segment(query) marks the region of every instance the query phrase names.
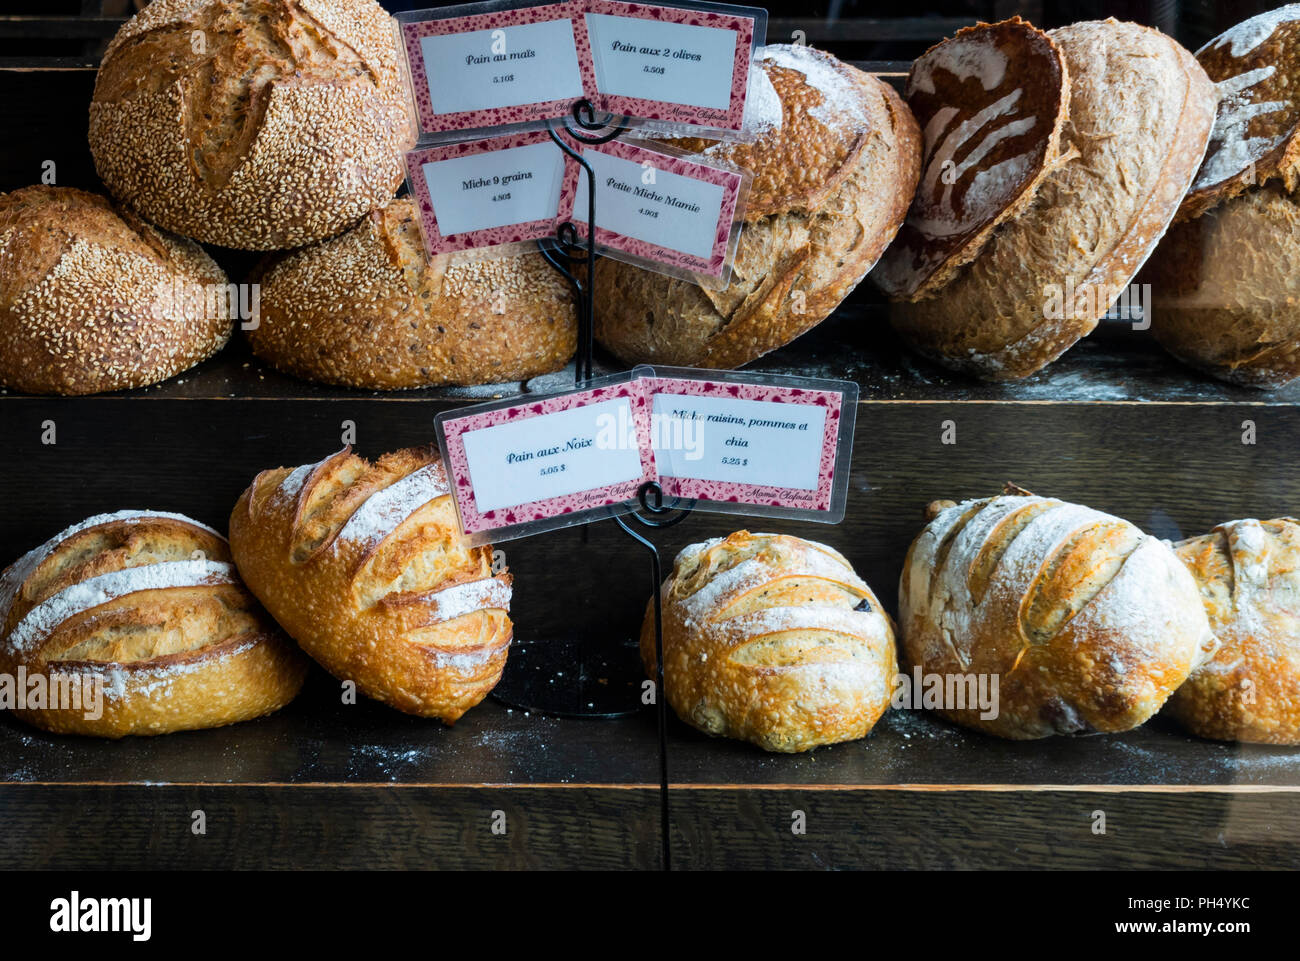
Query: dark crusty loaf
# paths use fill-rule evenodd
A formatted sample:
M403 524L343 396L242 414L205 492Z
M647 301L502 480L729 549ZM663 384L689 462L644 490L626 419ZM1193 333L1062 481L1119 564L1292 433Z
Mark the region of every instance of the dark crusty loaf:
M361 692L409 714L440 718L450 724L483 699L501 678L513 632L510 618L511 576L493 573L491 546L469 547L461 533L442 463L433 450L409 449L388 454L371 463L345 449L319 463L265 471L257 475L231 512L231 549L247 585L303 649L339 679L353 681Z
M1205 46L1197 55L1222 96L1210 145L1197 177L1180 210L1180 220L1158 248L1141 280L1152 284L1151 330L1156 339L1176 357L1221 379L1245 386L1267 389L1283 386L1300 374L1300 138L1300 100L1294 92L1300 87L1300 5L1290 5L1242 22Z
M1153 715L1193 670L1213 654L1216 644L1193 579L1168 546L1117 517L1057 500L1017 493L936 507L934 517L909 548L901 579L899 620L904 660L924 673L945 676L972 674L998 677L997 717L983 717L977 708L946 705L939 713L961 724L1011 739L1031 739L1057 734L1124 731L1138 726Z
M602 262L596 280L596 334L603 344L628 363L649 362L719 368L738 367L788 342L824 320L875 263L900 226L919 176L920 136L915 122L903 101L887 85L825 53L807 47L774 45L759 51L747 122L758 135L752 144L713 144L697 140L676 141L678 146L750 169L754 175L731 283L715 291L618 262Z
M0 195L0 385L34 393L83 394L154 384L184 370L215 353L228 340L232 326L226 276L198 245L154 228L127 209L115 207L102 197L75 189L35 186Z
M1143 26L1110 20L1075 24L1049 33L1065 57L1071 87L1068 118L1062 139L1079 154L1058 166L1044 179L1024 213L998 227L979 255L932 299L894 305L895 328L922 353L949 367L994 380L1022 378L1044 367L1092 329L1140 268L1173 217L1204 153L1218 100L1213 86L1190 54L1170 38Z
M1300 522L1291 517L1268 520L1244 519L1222 524L1209 534L1175 544L1176 552L1196 579L1212 626L1221 644L1214 657L1199 668L1174 694L1165 710L1195 734L1207 738L1279 744L1300 744Z
M47 700L15 711L26 721L51 731L117 737L220 726L270 713L290 702L303 684L307 662L242 586L223 536L183 515L151 511L123 511L91 517L70 527L17 560L0 575L0 670L45 678ZM99 711L88 694L95 683L100 686ZM50 696L58 689L64 693L54 704Z
M90 108L90 145L98 172L112 193L160 225L208 243L258 250L295 247L334 235L392 196L404 176L400 152L410 139L410 109L392 18L373 0L156 0L119 29L103 58Z
M480 384L519 380L562 369L576 349L576 317L570 286L538 253L480 260L466 254L443 255L430 261L425 253L412 202L404 197L370 213L357 227L340 236L291 253L269 266L261 277L261 323L247 333L255 353L279 369L307 379L371 389Z
M912 64L904 95L923 132L923 174L905 224L871 276L877 285L892 296L919 300L945 285L962 265L974 259L998 225L1018 215L1032 199L1041 181L1060 160L1061 133L1068 111L1070 82L1064 57L1049 36L1018 17L998 23L965 28L932 48Z

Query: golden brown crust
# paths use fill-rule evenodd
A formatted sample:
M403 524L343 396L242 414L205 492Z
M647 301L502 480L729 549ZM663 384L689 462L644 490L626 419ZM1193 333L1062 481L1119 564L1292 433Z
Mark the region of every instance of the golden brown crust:
M1152 304L1151 333L1170 353L1194 367L1229 382L1262 389L1280 388L1300 375L1300 209L1295 196L1278 182L1234 196L1198 217L1175 225L1157 250L1142 278L1151 284Z
M408 449L387 454L372 464L345 449L318 464L261 472L236 504L230 520L231 549L250 588L305 651L339 679L354 682L361 692L407 713L440 718L450 724L485 697L501 677L513 631L509 617L510 575L492 573L492 547L469 547L461 534L441 462L432 450Z
M957 504L940 511L910 546L900 584L900 621L904 662L928 675L984 675L998 678L997 717L983 717L980 710L946 705L939 713L957 723L1011 739L1031 739L1057 734L1125 731L1144 723L1217 645L1190 576L1167 545L1116 517L1060 501L1019 493Z
M1178 219L1190 219L1253 187L1279 177L1290 191L1300 185L1296 167L1300 160L1300 102L1293 93L1300 83L1300 8L1290 4L1242 22L1216 38L1196 53L1196 58L1221 93L1213 132L1198 174L1179 209Z
M680 719L708 733L747 740L769 751L794 752L866 736L888 706L897 669L892 623L867 585L860 580L845 559L830 548L791 536L742 532L686 548L677 557L672 574L662 586L665 694ZM644 665L650 677L655 677L654 610L652 598L643 624L640 645Z
M1212 628L1222 644L1214 657L1199 668L1174 694L1165 710L1196 735L1213 739L1289 745L1300 744L1300 522L1289 517L1270 520L1237 520L1221 525L1209 534L1177 543L1176 552L1195 578Z
M103 57L90 110L90 145L99 174L112 192L158 224L208 243L259 250L300 246L334 235L392 196L404 176L400 153L409 140L412 122L392 20L374 0L157 0L122 26Z
M1063 137L1079 155L1057 167L1043 182L1025 213L1001 225L980 253L934 299L894 305L893 325L917 350L948 367L993 380L1020 379L1041 369L1091 331L1136 273L1168 225L1196 171L1209 136L1217 100L1215 89L1189 52L1156 30L1112 20L1074 24L1049 33L1065 56L1071 84L1069 116Z
M33 393L84 394L143 386L164 380L211 356L228 341L231 325L226 275L195 243L159 231L126 209L115 207L102 197L72 188L33 186L0 195L0 386Z
M576 317L570 286L536 252L507 258L475 259L462 253L427 259L412 202L404 197L382 206L345 234L284 256L269 266L261 276L260 324L247 332L255 354L279 369L310 380L370 389L387 389L492 383L520 380L563 369L576 348Z
M42 677L45 703L28 703L14 712L25 721L46 730L114 738L221 726L274 712L292 700L302 685L308 663L240 584L224 538L212 530L175 514L127 511L88 518L20 558L0 576L0 669L10 676Z
M758 206L752 206L738 246L731 282L720 291L616 262L602 262L596 274L596 335L605 346L630 365L642 362L716 368L735 368L783 345L822 322L871 269L900 226L919 176L920 133L905 103L889 86L821 52L775 45L759 63L783 98L783 124L762 134L755 144L712 148L705 152L766 164L755 172ZM805 144L793 155L780 150L787 142ZM812 74L800 84L798 65ZM828 98L817 84L835 93ZM787 122L794 135L784 137Z
M929 50L912 65L904 95L924 135L923 174L906 222L872 277L889 296L920 300L947 284L960 267L976 257L998 225L1019 215L1029 205L1040 184L1061 159L1061 135L1068 112L1070 84L1064 56L1049 36L1017 16L1001 22L965 28Z

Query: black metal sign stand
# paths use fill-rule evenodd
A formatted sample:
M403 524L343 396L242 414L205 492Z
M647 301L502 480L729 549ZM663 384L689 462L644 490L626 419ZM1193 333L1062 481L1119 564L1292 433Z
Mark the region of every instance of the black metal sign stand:
M552 641L515 643L505 674L492 695L507 705L545 715L566 717L611 718L637 713L641 708L640 659L626 648L593 643L590 636ZM583 243L573 222L560 223L555 237L539 241L540 252L572 285L578 317L578 337L575 361L575 388L592 379L594 340L594 282L598 254L595 248L595 184L593 171L581 154L564 141L555 122L547 122L552 141L587 172L588 204L587 240ZM663 870L670 870L667 750L666 746L667 706L664 689L661 597L662 567L657 546L632 525L658 530L681 522L691 511L695 502L676 499L666 505L659 484L650 481L638 491L639 510L612 516L619 527L650 552L656 659L655 693L660 761L661 843ZM610 142L626 130L626 117L599 119L591 102L582 99L573 105L572 122L566 119L562 130L576 142L595 145ZM584 263L584 277L578 277L573 268ZM585 543L588 528L579 528Z

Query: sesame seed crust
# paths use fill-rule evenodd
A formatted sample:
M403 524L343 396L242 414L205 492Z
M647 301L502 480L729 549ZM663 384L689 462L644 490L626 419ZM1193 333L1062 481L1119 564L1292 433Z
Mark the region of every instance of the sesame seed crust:
M70 188L35 186L0 195L0 386L33 393L76 395L144 386L164 380L211 356L229 340L231 324L226 275L196 243L165 233L97 195Z
M309 380L368 389L388 389L454 385L463 386L519 380L562 369L576 349L576 316L569 285L537 253L485 259L455 253L430 260L426 255L412 202L402 197L376 210L346 234L285 255L267 266L261 277L261 320L247 335L255 353L278 369Z
M90 110L90 147L99 174L114 195L163 227L206 242L241 249L268 250L301 246L337 234L392 196L404 177L401 152L409 145L412 121L392 19L374 0L157 0L118 30L102 61Z

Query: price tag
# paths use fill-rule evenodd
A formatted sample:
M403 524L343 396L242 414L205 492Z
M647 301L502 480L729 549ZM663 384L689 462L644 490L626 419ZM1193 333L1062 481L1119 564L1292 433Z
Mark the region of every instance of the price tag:
M751 176L746 170L707 164L672 152L658 144L655 149L629 141L614 141L603 145L583 147L583 158L591 165L596 181L596 243L603 253L647 268L687 278L710 288L721 288L728 282ZM580 171L571 215L580 235L585 237L588 214L587 174Z
M752 516L778 516L836 524L844 516L858 385L852 383L740 373L640 367L574 391L527 399L516 398L440 414L434 420L438 442L451 479L462 528L473 543L502 540L587 522L633 509L642 484L658 482L666 494L703 510Z

